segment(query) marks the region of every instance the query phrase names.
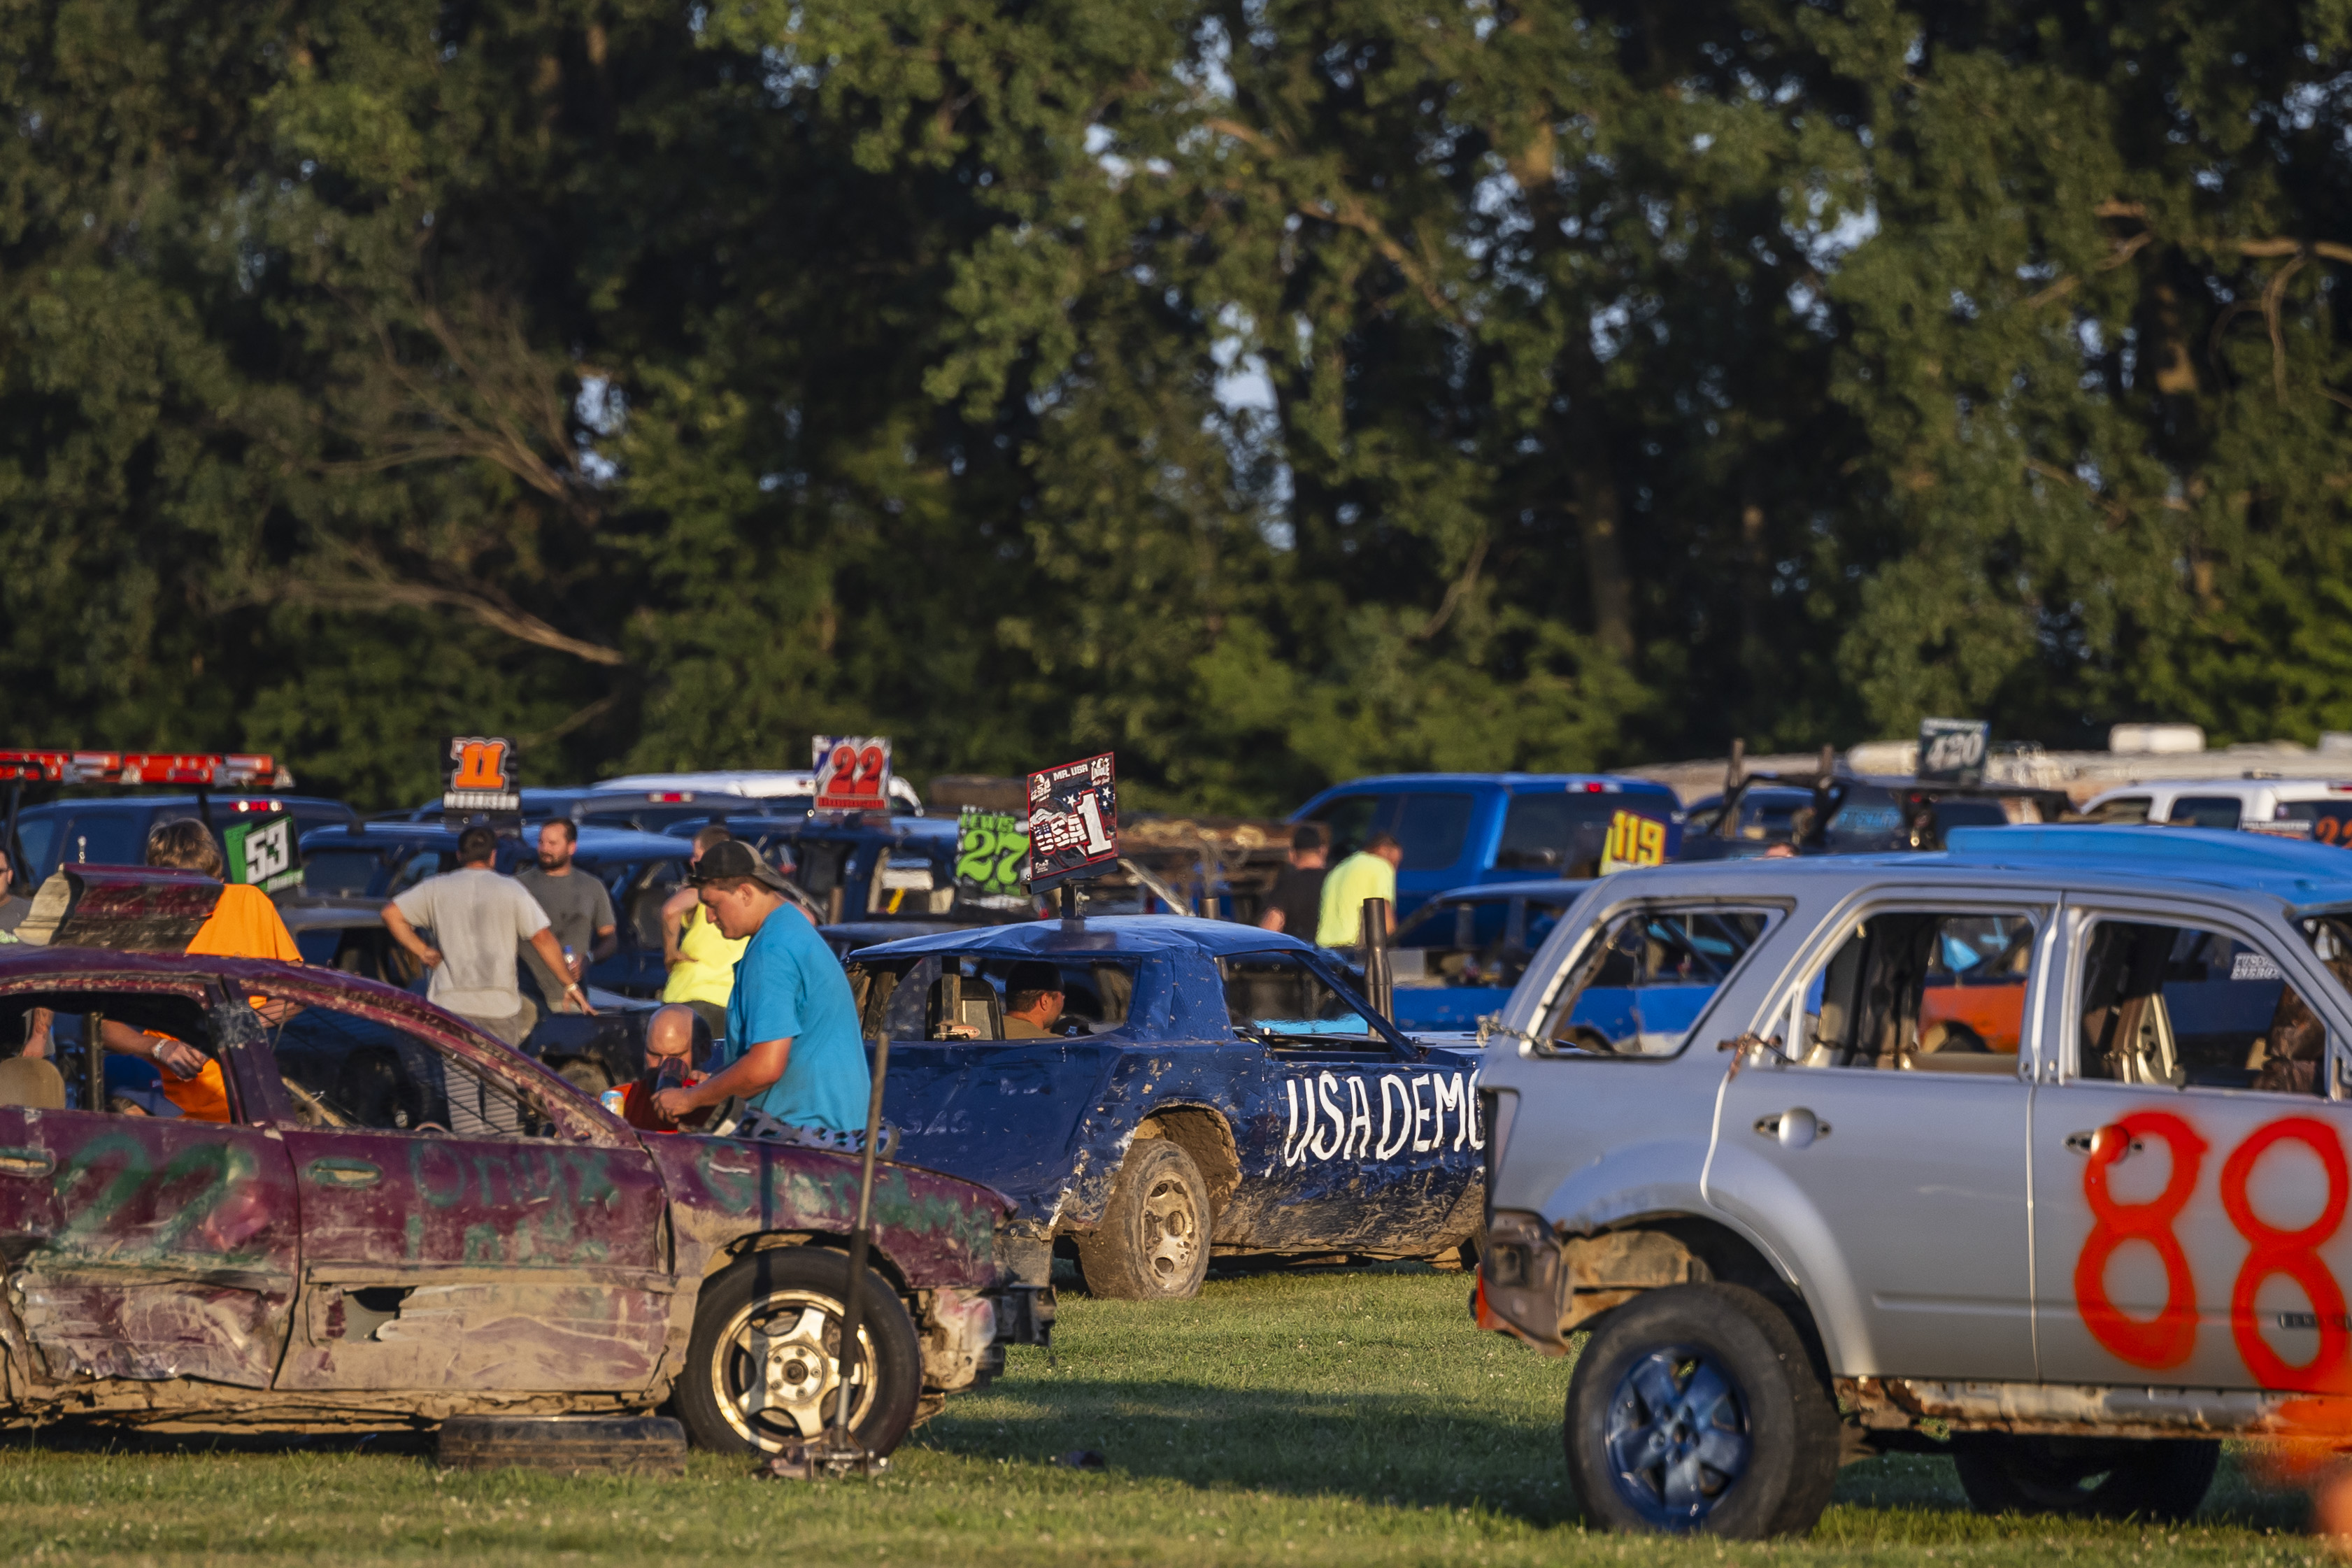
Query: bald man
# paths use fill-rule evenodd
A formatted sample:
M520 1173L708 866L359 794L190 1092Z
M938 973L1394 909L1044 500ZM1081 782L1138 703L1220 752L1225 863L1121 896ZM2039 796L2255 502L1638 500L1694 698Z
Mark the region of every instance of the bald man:
M693 1057L697 1016L693 1007L681 1003L666 1005L656 1010L647 1023L645 1039L646 1071L625 1090L622 1114L632 1126L651 1131L677 1131L681 1124L663 1117L656 1108L654 1096L660 1088L692 1084L706 1076L693 1070ZM709 1116L706 1109L688 1115L688 1124L698 1125ZM672 1075L665 1081L666 1070Z

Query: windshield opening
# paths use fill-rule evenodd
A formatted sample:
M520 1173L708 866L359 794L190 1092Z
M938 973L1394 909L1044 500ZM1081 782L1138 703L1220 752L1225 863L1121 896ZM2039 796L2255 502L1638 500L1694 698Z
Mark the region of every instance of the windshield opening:
M1538 1037L1554 1047L1591 1054L1661 1057L1677 1054L1720 986L1778 918L1779 911L1666 908L1625 910L1605 919L1566 973L1546 1013Z

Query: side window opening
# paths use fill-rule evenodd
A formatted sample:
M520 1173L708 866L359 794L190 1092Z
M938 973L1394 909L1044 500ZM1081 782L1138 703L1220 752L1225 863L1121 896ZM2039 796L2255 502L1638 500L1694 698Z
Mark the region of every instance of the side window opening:
M892 963L853 963L848 968L853 988L861 997L861 1020L867 1032L885 1031L893 1040L991 1041L1085 1037L1122 1028L1128 1020L1136 985L1132 964L1110 960L1021 958L987 954L931 956Z
M1387 1043L1369 1018L1328 981L1289 953L1263 953L1223 958L1219 963L1231 1025L1241 1035L1276 1047L1340 1047L1386 1050Z
M1375 831L1395 832L1398 796L1360 795L1344 796L1328 803L1317 820L1324 824L1330 837L1329 859L1332 865L1359 849Z
M1589 878L1597 871L1612 817L1618 811L1635 809L1626 795L1559 793L1513 794L1507 805L1502 837L1494 859L1496 868L1550 871L1574 878ZM1652 810L1636 814L1663 816L1653 801L1631 796Z
M37 1029L39 1011L48 1012L47 1056L9 1068L14 1077L0 1085L0 1104L99 1110L119 1115L224 1121L236 1121L236 1093L222 1068L205 1006L192 998L157 994L71 992L13 997L0 1005L0 1047L9 1058L19 1058ZM202 1069L188 1079L173 1073L172 1092L163 1089L163 1070L143 1056L105 1049L101 1061L104 1103L89 1104L88 1024L95 1015L110 1036L129 1031L149 1041L166 1038L186 1044L204 1058Z
M359 1015L314 1005L273 1031L272 1041L279 1072L300 1121L310 1128L447 1135L479 1141L552 1137L556 1130L542 1108L508 1084L404 1029Z
M1677 1054L1725 980L1779 919L1778 911L1650 907L1621 911L1606 920L1568 970L1547 1009L1538 1036L1554 1046L1589 1054L1663 1057Z
M648 863L635 878L624 877L624 885L635 884L623 899L615 900L618 907L626 911L626 923L635 947L658 952L663 946L661 908L683 883L687 861L663 861Z
M2233 830L2241 826L2242 803L2232 796L2184 796L2174 801L2168 815L2168 825Z
M2077 1075L2084 1079L2179 1088L2197 1086L2324 1095L2326 1028L2269 953L2230 933L2200 928L2102 920L2090 929L2082 968ZM2347 952L2339 920L2329 918L2305 922L2315 950L2335 973Z
M1873 913L1857 924L1798 994L1781 1048L1802 1066L1898 1070L2015 1074L2024 1033L2025 1005L2038 921L2027 912L1890 910Z

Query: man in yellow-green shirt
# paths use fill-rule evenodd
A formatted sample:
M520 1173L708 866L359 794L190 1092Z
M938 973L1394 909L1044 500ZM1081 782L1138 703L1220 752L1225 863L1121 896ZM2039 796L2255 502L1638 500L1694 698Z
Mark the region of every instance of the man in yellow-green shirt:
M1361 904L1374 897L1389 900L1388 930L1392 934L1395 929L1396 870L1402 858L1399 840L1386 833L1375 833L1358 852L1347 858L1329 872L1323 885L1315 942L1324 947L1353 947L1361 942Z

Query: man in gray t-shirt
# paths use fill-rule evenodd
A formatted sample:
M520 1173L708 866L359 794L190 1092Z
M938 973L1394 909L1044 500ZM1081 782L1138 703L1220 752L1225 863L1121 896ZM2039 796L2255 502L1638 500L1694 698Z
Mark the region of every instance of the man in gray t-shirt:
M537 1021L537 1010L517 988L517 943L528 942L552 971L562 968L562 952L538 903L518 882L493 870L497 837L489 827L476 826L460 833L457 848L459 869L419 882L383 908L383 918L393 939L431 972L427 998L511 1047L519 1047ZM469 1098L451 1075L451 1131L462 1138L518 1134L521 1130L514 1104L477 1084ZM433 931L430 945L417 933L420 927ZM577 1000L582 994L575 984L569 994Z
M572 864L577 843L576 826L567 819L558 818L542 825L538 837L538 865L520 872L514 879L530 891L545 913L558 945L570 955L569 965L551 969L541 962L537 952L527 944L520 950L542 994L557 1012L580 1012L585 1007L565 987L583 981L588 964L610 956L617 945L616 923L609 894L600 879Z
M428 998L510 1045L519 1045L536 1021L536 1012L519 993L516 965L517 943L529 942L553 972L562 968L562 952L538 903L520 883L491 869L496 837L488 827L472 826L459 836L459 869L419 882L383 908L383 920L394 939L431 971ZM430 946L416 932L420 926L434 933Z

